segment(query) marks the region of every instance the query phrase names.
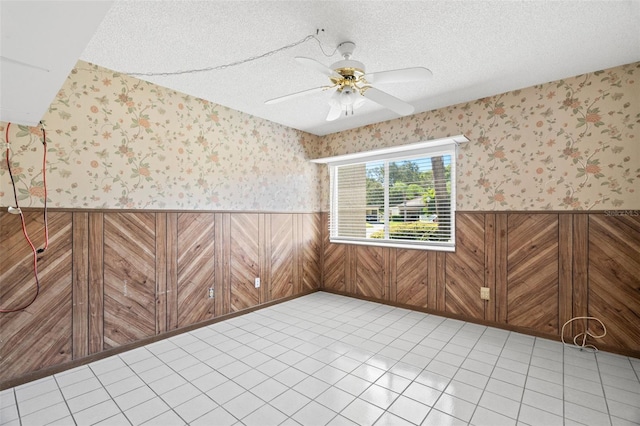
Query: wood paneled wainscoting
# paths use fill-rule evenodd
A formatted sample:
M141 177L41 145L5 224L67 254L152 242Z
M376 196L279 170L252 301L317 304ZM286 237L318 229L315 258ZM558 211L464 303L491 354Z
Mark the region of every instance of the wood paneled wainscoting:
M41 292L35 303L22 312L0 314L0 389L37 377L38 372L50 371L121 348L226 315L247 310L259 305L316 290L320 287L322 234L320 213L267 213L115 211L50 211L48 215L50 244L38 262ZM35 292L31 251L21 231L20 217L0 211L0 305L4 308L18 307L28 302ZM42 210L25 211L27 230L37 248L44 245ZM254 287L255 277L261 278L261 288ZM211 287L215 297L208 297Z
M323 290L370 299L560 340L562 324L574 317L591 316L601 319L607 328L607 334L603 339L589 341L601 349L640 357L640 215L638 211L622 212L456 212L456 251L452 253L340 244L331 244L325 232L323 244ZM564 331L569 338L583 331L583 324L575 322ZM490 301L480 300L480 287L489 287ZM602 332L590 322L594 335ZM328 215L323 214L323 226L327 226Z

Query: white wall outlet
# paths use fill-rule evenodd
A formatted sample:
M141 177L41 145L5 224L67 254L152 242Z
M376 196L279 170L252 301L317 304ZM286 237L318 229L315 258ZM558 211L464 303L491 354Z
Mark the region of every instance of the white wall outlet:
M481 287L481 289L480 296L482 300L490 300L490 288L488 287Z
M214 298L214 290L212 287L208 289L208 297L210 298Z
M260 286L260 278L255 278L254 285L255 283L255 288L259 288Z

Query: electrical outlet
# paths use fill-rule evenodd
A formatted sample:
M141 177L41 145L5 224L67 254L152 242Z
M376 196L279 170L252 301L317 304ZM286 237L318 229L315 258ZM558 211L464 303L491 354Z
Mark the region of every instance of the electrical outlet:
M259 288L260 286L260 278L255 278L254 285L255 283L255 288Z
M211 288L209 288L208 293L208 297L210 298L214 298L214 290L211 286Z
M488 287L481 287L481 289L480 296L482 300L490 300L490 288Z

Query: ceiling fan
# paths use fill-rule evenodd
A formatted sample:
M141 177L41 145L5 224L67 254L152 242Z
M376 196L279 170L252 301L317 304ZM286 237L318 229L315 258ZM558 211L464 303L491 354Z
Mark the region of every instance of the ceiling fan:
M337 49L344 59L336 62L329 67L313 59L304 57L295 57L298 62L329 77L331 85L318 87L267 100L264 104L272 104L314 93L335 89L329 100L330 110L325 120L332 121L337 119L342 115L353 114L354 109L358 108L368 99L403 116L409 115L414 112L414 106L373 86L374 84L395 83L422 81L429 79L432 75L429 69L422 67L416 67L369 73L365 73L365 65L361 62L351 59L355 46L355 42L347 41L338 45Z

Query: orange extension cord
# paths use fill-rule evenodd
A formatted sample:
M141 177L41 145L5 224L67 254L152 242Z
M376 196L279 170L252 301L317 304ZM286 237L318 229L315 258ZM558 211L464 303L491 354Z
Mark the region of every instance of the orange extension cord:
M43 164L42 168L44 192L44 223L45 245L42 249L36 249L27 232L25 220L24 216L19 206L15 182L11 169L9 139L9 130L11 123L8 123L6 130L6 142L7 146L6 153L6 161L8 170L11 180L13 189L16 209L21 217L22 231L32 251L33 257L33 269L36 286L36 291L32 299L26 305L16 308L0 308L0 313L6 313L17 312L26 309L34 303L40 292L40 284L37 265L38 261L38 254L43 252L48 248L49 242L47 211L47 193L46 170L46 157L47 153L46 134L44 126L42 126L44 154L43 155Z

